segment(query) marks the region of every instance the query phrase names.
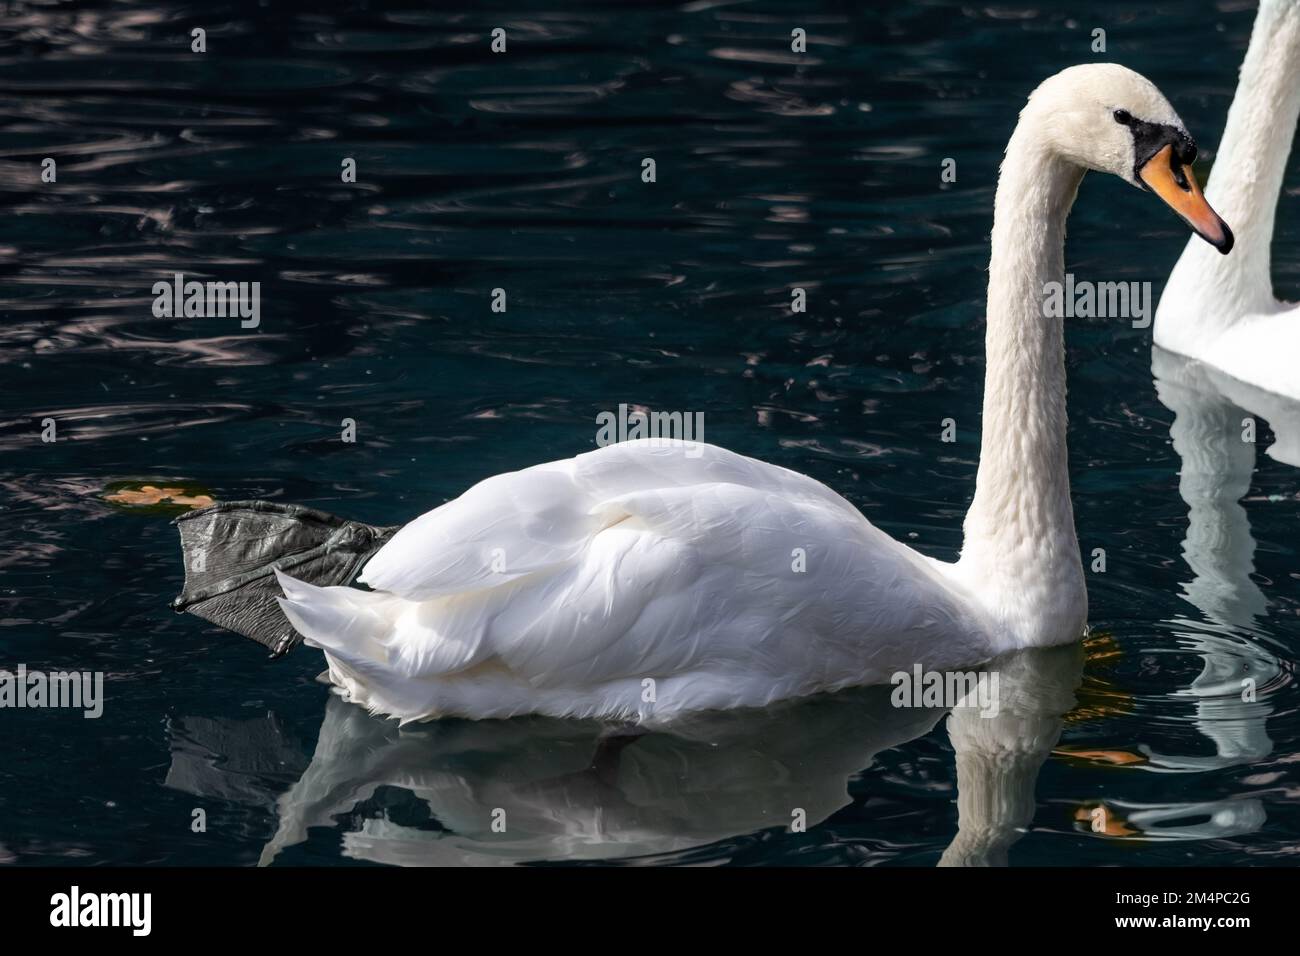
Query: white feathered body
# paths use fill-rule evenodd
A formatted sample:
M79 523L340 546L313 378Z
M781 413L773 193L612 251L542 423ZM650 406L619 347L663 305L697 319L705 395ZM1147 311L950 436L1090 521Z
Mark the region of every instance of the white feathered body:
M352 701L406 721L445 716L485 718L534 713L659 723L690 711L751 706L861 684L886 682L898 670L936 670L978 662L1003 649L992 624L949 566L927 558L876 529L850 503L814 479L705 444L640 440L490 478L403 528L367 563L359 580L372 589L314 587L282 575L285 613L310 644L325 650L331 679Z

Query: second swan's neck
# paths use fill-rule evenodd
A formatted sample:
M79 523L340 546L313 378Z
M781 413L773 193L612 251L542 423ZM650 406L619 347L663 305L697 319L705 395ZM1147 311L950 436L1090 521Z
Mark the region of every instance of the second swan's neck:
M1207 244L1193 237L1171 276L1169 287L1175 290L1172 322L1189 324L1189 315L1201 311L1213 316L1215 326L1227 325L1240 316L1272 312L1277 308L1270 271L1275 214L1300 113L1300 0L1262 0L1242 66L1236 91L1205 192L1207 200L1232 228L1237 240L1231 255L1221 256Z
M1257 266L1258 253L1262 253L1265 284L1275 212L1300 111L1300 0L1262 0L1252 33L1207 190L1207 197L1241 238L1231 258L1237 267Z
M1044 315L1044 285L1063 281L1065 223L1084 172L1040 146L1031 118L1023 118L1007 147L996 196L987 304L986 369L980 455L975 496L966 517L960 567L1017 646L1077 639L1086 617L1086 598L1070 497L1066 435L1066 386L1062 318Z

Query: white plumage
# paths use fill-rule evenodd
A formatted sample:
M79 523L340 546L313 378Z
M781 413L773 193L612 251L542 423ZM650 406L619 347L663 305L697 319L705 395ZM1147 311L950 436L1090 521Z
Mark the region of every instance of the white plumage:
M935 668L990 656L989 627L943 568L875 528L843 498L811 478L711 446L641 440L491 478L405 527L367 564L360 580L374 590L316 588L282 575L285 613L309 642L326 650L333 678L355 700L376 711L410 718L443 715L503 717L526 712L655 722L684 711L757 705L857 683L885 682L894 670L918 660Z

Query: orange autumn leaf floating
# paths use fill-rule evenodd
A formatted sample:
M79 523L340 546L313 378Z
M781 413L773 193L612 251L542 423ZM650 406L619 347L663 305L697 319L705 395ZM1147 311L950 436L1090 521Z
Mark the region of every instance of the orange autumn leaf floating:
M129 482L117 486L104 495L105 500L118 505L136 508L177 508L198 509L214 504L214 499L200 489L174 486L160 487L152 484L134 485Z
M1111 809L1102 804L1081 805L1075 812L1074 819L1078 822L1087 824L1090 830L1112 837L1125 837L1138 835L1142 832L1131 827ZM1101 830L1095 829L1095 822L1100 819L1102 826ZM1094 812L1098 809L1102 810L1100 816Z
M1085 763L1118 766L1147 763L1147 758L1143 755L1122 750L1078 750L1066 748L1058 748L1053 751L1054 755Z

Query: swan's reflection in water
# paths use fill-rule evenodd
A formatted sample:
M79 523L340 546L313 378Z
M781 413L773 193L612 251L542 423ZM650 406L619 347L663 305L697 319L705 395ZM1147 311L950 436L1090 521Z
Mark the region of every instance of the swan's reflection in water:
M304 839L308 827L325 824L370 796L380 784L404 788L426 803L443 832L404 827L385 819L363 821L359 831L344 836L346 856L404 865L622 858L683 850L739 834L790 825L795 807L804 810L811 826L847 803L847 777L869 765L875 753L930 731L941 711L891 708L887 694L874 690L769 711L714 715L666 734L614 735L591 723L528 718L501 722L443 722L398 729L332 697L310 768L279 802L279 829L262 856L266 863L282 848ZM506 831L492 832L495 819Z
M810 829L850 803L849 780L872 765L877 754L928 733L945 714L957 757L959 832L941 859L945 865L1000 865L1034 815L1037 771L1055 746L1081 677L1083 654L1078 644L1011 654L981 668L998 671L998 714L984 718L978 708L899 708L891 704L892 687L862 688L761 710L707 714L664 731L633 735L588 722L525 718L502 721L442 721L401 728L331 696L314 753L302 774L274 803L278 827L262 852L262 864L306 838L311 827L337 827L339 816L353 813L382 787L401 787L426 804L433 826L396 821L386 814L361 820L342 836L344 856L396 865L502 864L550 860L612 860L680 851L771 828L789 829L801 810ZM187 720L173 729L173 764L167 785L203 795L236 796L240 788L219 779L228 774L245 777L259 767L292 766L262 727ZM250 753L240 753L238 727L247 727ZM203 737L215 733L222 750L219 761Z
M1025 651L1007 655L988 666L999 673L999 712L990 718L973 708L954 708L948 719L948 732L956 757L959 830L939 861L941 866L1006 866L1009 847L1020 838L1032 820L1036 808L1035 789L1039 770L1060 739L1065 716L1075 705L1075 692L1081 682L1084 658L1082 645Z
M1242 499L1248 494L1255 465L1255 443L1243 439L1247 418L1263 417L1278 438L1266 453L1287 464L1300 464L1300 404L1253 388L1196 363L1154 348L1153 366L1159 398L1175 415L1170 434L1181 461L1179 491L1188 508L1188 528L1183 544L1183 556L1193 575L1182 595L1201 612L1201 618L1181 617L1173 620L1178 637L1202 658L1203 671L1179 696L1194 699L1196 729L1213 745L1213 755L1165 755L1147 749L1151 770L1202 771L1255 763L1269 756L1274 748L1265 724L1272 711L1268 695L1283 673L1278 658L1266 648L1258 622L1268 614L1267 599L1253 580L1255 543Z

